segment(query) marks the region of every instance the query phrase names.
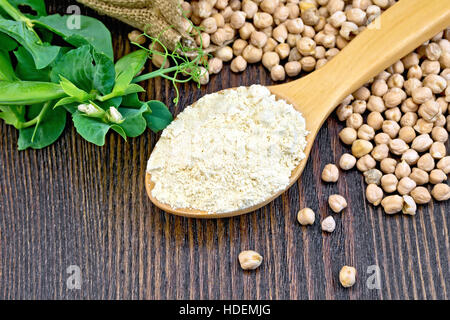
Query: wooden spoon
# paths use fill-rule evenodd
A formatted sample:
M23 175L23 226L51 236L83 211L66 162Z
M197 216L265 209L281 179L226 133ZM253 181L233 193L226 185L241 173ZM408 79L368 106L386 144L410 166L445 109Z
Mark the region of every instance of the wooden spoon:
M305 150L306 158L293 170L288 188L299 178L307 162L315 138L323 123L341 101L381 72L450 25L450 0L401 0L373 22L335 57L320 69L300 79L284 84L269 87L270 91L278 97L287 101L303 114L307 127L310 133L307 139L308 144ZM241 210L220 214L212 213L191 209L175 209L158 201L151 193L154 185L148 172L145 181L148 195L153 203L162 210L181 216L199 218L220 218L241 215L255 210L267 204L282 194L285 190L279 192L257 205Z

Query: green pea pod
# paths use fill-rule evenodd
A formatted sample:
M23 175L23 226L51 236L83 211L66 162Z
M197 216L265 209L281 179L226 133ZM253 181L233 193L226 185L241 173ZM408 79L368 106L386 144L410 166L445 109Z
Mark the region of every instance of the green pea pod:
M14 72L9 55L9 53L5 51L0 49L0 80L9 81L13 81L17 80L17 78Z
M62 98L67 96L59 84L47 82L19 81L0 81L0 105L29 105L41 103Z

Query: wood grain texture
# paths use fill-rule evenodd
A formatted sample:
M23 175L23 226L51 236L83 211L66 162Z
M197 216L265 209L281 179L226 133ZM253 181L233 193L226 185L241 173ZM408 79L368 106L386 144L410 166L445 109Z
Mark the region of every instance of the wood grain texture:
M326 163L335 162L346 149L338 140L340 125L333 115L321 130L301 180L275 201L253 213L224 220L195 220L168 215L151 205L145 193L144 182L146 160L159 137L149 132L138 138L125 142L115 134L108 135L105 148L98 148L77 136L73 126L69 126L57 143L43 150L18 152L16 146L18 137L15 130L0 123L0 299L345 299L448 299L450 294L449 202L432 204L421 208L415 217L399 215L387 216L364 200L364 181L356 170L344 174L337 184L322 184L319 173ZM147 98L160 99L171 105L175 114L204 94L224 88L255 83L272 84L261 66L251 66L243 75L235 75L226 70L212 79L209 85L200 89L190 84L181 87L183 94L178 108L170 104L175 94L167 82L158 80L148 82ZM335 215L337 226L333 235L320 232L319 222L331 213L326 202L327 196L338 192L348 199L349 207L342 215ZM116 56L121 56L131 49L125 38L130 28L105 17L101 18L113 31ZM236 257L243 249L254 249L264 256L262 267L254 272L242 272ZM354 287L343 290L338 281L339 269L346 264L355 266L358 271L358 281ZM296 212L303 206L310 206L317 212L319 221L312 227L300 227L296 221ZM82 270L83 281L81 290L68 290L66 268L77 264ZM381 291L366 287L367 267L378 264L381 271ZM63 13L72 1L47 1L52 12ZM83 13L94 15L92 11L82 8Z

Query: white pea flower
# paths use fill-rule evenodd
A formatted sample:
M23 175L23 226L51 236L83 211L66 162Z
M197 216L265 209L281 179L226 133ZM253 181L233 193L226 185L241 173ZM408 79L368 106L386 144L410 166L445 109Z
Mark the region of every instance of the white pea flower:
M110 107L107 113L108 118L111 122L119 124L123 122L124 120L124 119L121 113L114 107Z
M88 115L96 115L102 112L101 111L101 110L92 104L80 104L78 107L78 111L83 112L81 113L85 113Z

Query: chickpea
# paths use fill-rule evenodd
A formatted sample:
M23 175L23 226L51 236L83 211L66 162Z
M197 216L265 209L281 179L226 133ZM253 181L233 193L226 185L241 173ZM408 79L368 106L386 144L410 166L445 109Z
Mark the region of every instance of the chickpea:
M395 174L398 179L403 179L401 178L408 177L411 173L411 169L409 165L404 161L398 163L395 170Z
M413 168L412 171L412 172L409 177L416 182L417 185L423 185L428 183L429 181L429 174L425 171L421 169L417 168Z
M369 89L365 87L362 87L356 91L352 94L355 98L355 99L363 101L367 101L370 97L371 93Z
M219 29L219 27L224 27L225 23L225 20L222 14L218 13L214 14L213 13L212 18L214 18L215 19L216 25Z
M382 189L375 184L369 184L366 189L366 198L369 202L375 206L377 206L381 203L384 194Z
M412 144L412 148L418 152L424 152L428 150L431 146L433 144L433 140L431 138L428 134L423 134L418 136L413 140Z
M287 21L286 24L287 29L290 34L300 34L303 32L304 28L304 24L301 18L295 18L297 19L292 19Z
M352 169L355 165L357 160L356 159L353 155L346 153L344 153L341 157L339 163L340 167L344 170L348 170Z
M423 85L426 87L430 88L431 90L434 94L438 94L443 93L447 86L447 80L444 78L438 75L433 74L425 77L423 81Z
M263 52L269 52L274 51L276 47L279 44L272 38L268 38L268 39L265 46L263 48Z
M390 120L384 120L382 126L382 131L387 134L388 134L391 139L393 139L397 136L400 129L400 127L398 123L394 121Z
M290 11L288 7L281 5L276 8L273 16L275 24L279 25L284 22L289 18Z
M368 170L372 169L376 167L376 162L371 155L368 154L363 156L357 161L356 165L359 171L364 172Z
M394 196L389 196L383 199L381 203L386 214L394 214L399 212L402 211L403 206L404 202L403 197L402 197L398 195L392 195Z
M375 130L377 130L381 129L384 119L380 112L378 112L374 111L369 114L367 118L367 124Z
M411 196L417 204L426 204L430 202L431 200L431 196L428 190L424 187L419 186L412 190L410 196L411 194Z
M298 222L302 225L310 225L314 224L315 218L315 214L313 210L309 208L304 208L298 212L297 218Z
M210 74L217 74L221 71L223 67L223 63L221 59L217 58L213 58L209 60L208 65L208 70Z
M431 171L429 175L429 182L432 184L437 184L442 183L442 182L447 180L447 175L442 170L438 169L435 169Z
M134 30L128 34L128 38L130 42L134 42L139 44L141 45L145 44L146 40L146 38L142 33L142 32L138 30Z
M249 44L243 51L242 53L242 57L249 63L255 63L261 61L262 57L262 49Z
M360 139L367 140L371 140L374 138L375 134L375 130L370 126L366 124L363 124L358 130L358 138Z
M242 11L234 11L230 17L230 23L231 27L235 29L239 29L243 26L244 26L246 18L246 13Z
M250 44L258 48L262 48L266 45L268 38L263 32L258 31L254 31L251 33L250 40Z
M289 56L290 52L290 48L288 44L284 43L281 43L275 47L275 52L279 55L280 59L284 59Z
M381 144L385 144L388 145L391 139L389 135L383 132L382 132L375 135L374 140L377 145Z
M299 39L296 44L297 50L304 56L314 55L316 46L316 44L313 39L306 37L302 37L304 38Z
M399 182L397 187L397 191L402 195L406 195L410 193L416 186L416 185L415 181L408 177L403 177Z
M238 73L244 71L247 67L247 61L241 56L236 56L232 61L230 67L231 71Z
M232 60L233 56L233 50L232 48L228 46L226 46L219 48L215 53L215 57L216 57L223 61L227 62Z
M432 122L436 121L436 119L440 114L441 116L441 110L440 106L436 101L432 100L428 100L420 106L418 113L425 121Z
M393 174L395 171L397 165L397 161L395 159L389 158L384 158L380 163L380 169L386 174Z
M409 165L415 165L420 157L417 151L413 149L409 149L404 153L402 155L401 160L406 162Z
M416 123L418 119L418 117L416 113L414 112L406 112L402 117L400 121L400 125L403 127L410 127L412 128Z
M238 39L233 43L232 50L233 48L233 53L236 57L237 56L241 55L244 49L248 44L247 41L246 41L242 39Z
M348 119L353 113L353 108L351 105L347 105L343 104L344 105L341 105L337 108L336 113L340 121L344 121Z
M300 12L298 4L299 3L289 2L286 4L286 8L287 6L289 10L289 18L291 19L295 19L299 17Z
M285 78L285 69L280 65L275 65L277 66L273 66L271 70L271 77L273 81L283 81Z
M447 156L443 158L437 163L437 168L441 170L446 174L449 174L450 172L450 156Z
M421 87L414 89L411 93L414 104L415 103L420 105L433 98L433 94L430 88L426 87Z
M217 31L217 25L216 20L212 17L210 17L203 20L200 25L203 29L203 31L209 34L212 34Z
M366 184L374 184L379 185L381 181L381 176L382 178L383 174L380 170L376 169L371 169L366 171L362 174L364 175Z
M372 94L379 97L383 97L388 91L388 86L385 80L379 79L380 80L375 80L372 84L371 88L372 90Z
M410 143L416 138L416 134L415 130L411 127L409 126L405 126L400 129L398 135L400 139L406 143Z
M227 31L223 28L218 28L217 31L210 36L211 42L219 46L221 46L225 43L227 36Z
M321 227L323 231L328 232L330 233L334 231L336 226L336 223L333 217L332 216L328 216L328 217L324 219L321 223Z
M243 251L240 253L238 258L242 269L245 270L253 270L257 268L261 265L263 258L260 254L252 250L246 250L248 251Z
M356 269L353 267L347 266L345 266L341 268L339 275L339 280L342 286L346 288L350 287L354 285L356 281Z
M416 112L418 109L418 105L411 99L413 98L408 98L402 103L401 110L401 111L405 113L408 112Z
M417 163L417 167L427 172L429 172L435 168L435 162L433 158L430 153L426 153L420 157Z
M439 74L440 69L440 65L439 61L436 61L426 60L422 62L421 67L424 76L426 76L432 74Z
M210 45L211 39L210 41L210 36L208 33L202 32L201 34L196 36L195 41L196 39L196 43L200 48L200 46L203 48L208 48Z
M446 184L440 183L434 186L431 193L435 200L440 201L445 201L450 199L450 186Z
M397 122L398 122L401 120L402 114L400 110L401 109L397 107L393 107L385 111L385 116L387 120L391 120Z
M324 168L322 172L322 180L326 182L335 182L338 180L339 176L339 171L336 165L332 164L327 164Z
M191 3L192 6L193 14L201 18L208 18L211 14L212 10L212 6L208 1L202 0L200 1L198 1L195 6L192 4Z
M406 99L406 93L402 90L398 88L391 88L393 89L389 89L387 93L383 96L383 99L387 108L393 108L401 104L404 99Z
M298 75L301 71L302 67L300 62L296 61L291 61L285 64L285 70L288 76L290 77L294 77Z
M376 146L375 146L371 153L371 155L375 160L380 161L381 161L389 156L389 147L385 144L380 144Z
M381 185L384 191L388 193L391 193L396 191L398 183L398 180L396 176L392 174L385 174L381 179Z
M243 10L246 14L246 16L248 19L252 19L254 15L258 12L258 5L254 2L250 0L246 0L248 1L244 1L242 5L242 12Z
M262 60L262 64L270 71L272 68L273 67L279 64L280 60L278 54L274 52L267 52L263 54Z
M408 69L415 65L417 65L420 63L419 56L414 51L403 58L402 61L405 67L406 68Z
M430 155L435 159L441 159L445 157L446 153L446 149L445 145L441 142L435 142L431 145L430 150Z
M256 29L255 28L251 23L247 22L245 22L243 26L239 29L239 35L242 40L249 40L252 34Z
M331 195L328 200L328 203L330 207L335 213L339 213L340 212L347 207L347 202L344 197L334 194L336 195Z
M356 129L354 130L357 130L362 126L363 122L363 117L360 115L362 114L354 113L346 120L346 124L348 128L349 127Z
M394 139L389 142L389 147L391 152L396 155L401 155L409 149L409 147L407 143L404 140L400 139Z
M371 142L365 140L359 139L360 140L355 140L352 144L352 153L355 157L360 158L368 154L373 150L373 146Z
M313 7L306 10L301 10L301 17L305 24L309 26L316 26L320 21L320 17L318 11L315 7Z
M427 134L431 133L432 129L434 125L432 122L429 122L421 118L419 118L414 128L417 132L423 134Z
M273 22L273 16L266 12L256 12L253 18L253 23L255 27L259 29L263 29L267 27L272 26Z
M402 208L402 212L405 214L411 215L415 215L417 210L417 205L413 198L411 196L407 195L403 195L403 201L404 203Z
M281 43L284 43L286 40L288 36L288 32L286 26L283 24L280 25L273 29L272 37L277 41Z

